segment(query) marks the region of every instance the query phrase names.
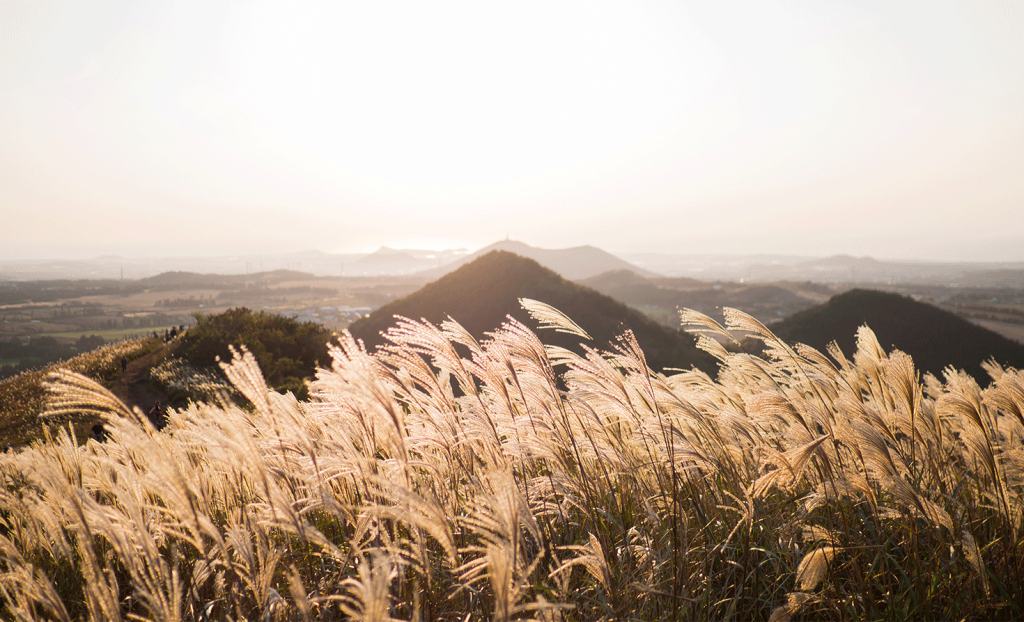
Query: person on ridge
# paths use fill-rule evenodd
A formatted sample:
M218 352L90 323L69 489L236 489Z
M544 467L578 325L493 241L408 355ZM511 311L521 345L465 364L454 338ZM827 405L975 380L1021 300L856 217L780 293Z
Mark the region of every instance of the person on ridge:
M92 426L91 433L91 437L98 442L104 442L109 439L109 432L106 428L104 423L102 420L97 422Z
M149 411L148 416L149 420L158 431L163 429L166 424L166 414L159 400L157 400L153 408Z

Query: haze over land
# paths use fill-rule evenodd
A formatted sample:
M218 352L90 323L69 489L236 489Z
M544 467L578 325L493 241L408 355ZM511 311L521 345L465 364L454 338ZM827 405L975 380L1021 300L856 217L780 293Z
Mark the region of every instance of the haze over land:
M1021 261L1024 244L1024 79L1021 72L1024 5L1013 3L765 5L560 3L296 4L211 2L59 5L6 2L0 13L0 259L249 256L288 252L367 253L384 245L397 249L478 249L506 235L539 248L594 246L616 253L696 253L968 261Z
M0 294L9 302L3 337L81 338L80 331L158 328L187 321L191 313L245 305L318 321L334 329L496 250L511 251L675 328L681 305L717 314L724 305L744 309L767 322L778 321L853 287L883 289L932 303L1020 341L1024 298L1024 77L1024 4L764 5L561 3L386 5L194 2L134 4L117 1L99 5L0 4ZM186 273L178 285L147 280L167 272ZM40 282L61 279L98 281L102 284Z

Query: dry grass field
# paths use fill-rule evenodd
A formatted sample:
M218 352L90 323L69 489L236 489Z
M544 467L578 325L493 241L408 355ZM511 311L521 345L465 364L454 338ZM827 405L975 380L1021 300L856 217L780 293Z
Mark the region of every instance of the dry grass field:
M107 419L110 439L84 443L61 430L51 440L0 456L0 584L6 619L169 620L561 620L1018 619L1024 615L1024 449L1024 373L989 366L993 381L985 388L958 371L920 378L908 355L883 351L868 329L861 329L853 358L785 345L754 319L730 309L725 328L695 312L684 313L684 323L723 336L736 329L757 334L768 345L763 359L725 351L714 338L700 341L722 361L717 380L698 372L652 374L630 332L610 351L589 350L584 356L546 346L533 332L512 321L479 343L452 320L436 326L406 320L388 333L392 348L370 355L343 333L305 403L269 390L251 356L241 351L224 371L252 408L223 403L197 404L171 413L168 428L159 433L93 381L70 371L53 374L51 418L87 411ZM588 339L569 319L544 304L523 302L544 325Z

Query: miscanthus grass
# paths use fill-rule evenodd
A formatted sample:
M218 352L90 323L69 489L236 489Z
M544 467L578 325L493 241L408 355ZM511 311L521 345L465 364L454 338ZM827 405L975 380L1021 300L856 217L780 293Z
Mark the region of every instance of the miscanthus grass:
M730 309L724 326L689 310L682 317L722 363L716 379L696 371L653 374L629 331L607 352L588 346L584 356L549 346L513 319L479 342L452 320L437 326L402 319L388 334L391 346L371 355L344 333L332 349L332 366L319 372L307 403L269 390L251 355L242 350L223 370L248 406L196 404L170 414L168 427L158 433L141 413L129 411L101 386L68 370L52 376L53 414L88 411L106 417L110 440L81 444L67 431L0 459L0 590L4 618L23 620L569 620L1006 619L1023 617L1024 374L992 364L987 388L955 370L921 379L907 354L883 351L868 328L861 329L853 356L784 344L753 318ZM589 340L580 328L549 306L523 301L543 325ZM738 330L757 335L768 346L761 358L720 346Z

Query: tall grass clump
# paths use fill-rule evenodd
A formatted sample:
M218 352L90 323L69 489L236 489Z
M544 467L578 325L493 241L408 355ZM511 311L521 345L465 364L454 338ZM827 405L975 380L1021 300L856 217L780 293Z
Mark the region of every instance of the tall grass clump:
M885 353L866 327L851 358L833 347L827 354L780 341L752 317L727 309L725 326L689 310L682 317L721 364L716 379L698 371L652 374L631 332L604 351L590 345L587 334L554 308L523 301L542 326L573 334L585 344L583 355L547 345L514 319L479 341L451 319L438 325L401 319L387 334L390 345L371 355L345 333L331 347L332 365L319 371L307 403L269 389L251 354L243 350L223 370L249 406L196 404L171 413L168 427L158 433L141 413L129 411L99 385L68 371L52 376L53 413L105 411L111 439L80 446L69 432L0 458L0 585L7 619L304 620L570 620L1005 619L1022 617L1022 517L1024 513L1024 373L990 364L991 384L984 388L956 369L922 380L904 352ZM767 346L760 358L721 346L739 332L756 334Z

